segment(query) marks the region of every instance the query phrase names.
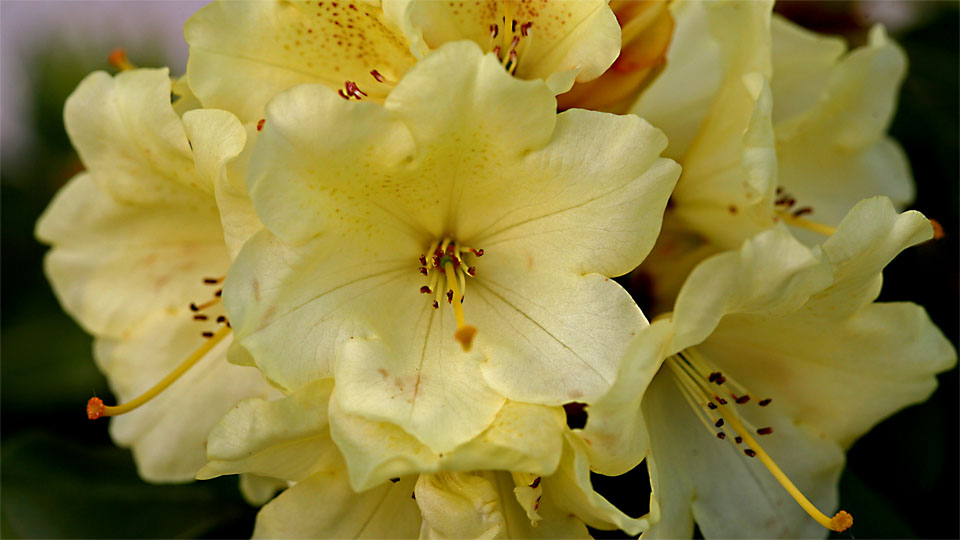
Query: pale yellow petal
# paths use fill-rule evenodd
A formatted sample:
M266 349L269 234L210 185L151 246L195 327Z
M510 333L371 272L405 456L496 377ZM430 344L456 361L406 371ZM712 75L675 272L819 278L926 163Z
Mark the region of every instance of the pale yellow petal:
M434 474L424 474L419 477L415 490L417 504L420 509L423 520L420 539L469 538L483 539L506 538L506 529L501 507L502 502L511 502L499 500L494 486L482 476L469 473L442 472Z
M507 402L487 429L475 438L449 452L437 453L395 425L370 420L344 412L334 401L331 407L331 435L343 452L350 469L351 485L358 490L363 490L392 478L420 472L455 471L467 471L481 469L498 469L523 471L543 475L550 474L556 467L562 452L562 432L565 428L564 418L559 409L513 402Z
M291 481L300 481L321 469L341 466L342 457L330 438L328 427L327 406L333 386L332 379L323 379L310 384L294 394L277 400L251 399L240 402L223 417L210 433L207 445L207 454L210 462L197 474L198 478L207 479L226 474L253 473Z
M346 81L356 82L360 89L374 97L385 97L389 87L378 82L370 73L374 69L393 81L398 80L414 61L403 36L384 20L379 8L366 2L348 0L340 2L224 1L212 3L194 14L185 24L184 33L191 50L186 70L190 85L205 107L226 109L234 113L245 123L262 119L265 104L277 93L299 84L322 83L335 90L343 87Z
M330 466L286 490L268 504L258 513L253 538L276 539L295 538L362 538L369 539L392 538L417 538L420 528L420 512L412 496L416 477L405 478L358 494L349 487L343 462Z

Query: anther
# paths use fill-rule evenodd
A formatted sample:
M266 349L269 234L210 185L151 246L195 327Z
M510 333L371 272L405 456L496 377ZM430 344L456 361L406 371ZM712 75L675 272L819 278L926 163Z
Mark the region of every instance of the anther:
M446 292L446 295L448 303L452 303L454 293L452 289Z
M747 448L748 449L744 449L744 454L751 458L756 457L756 453L754 450Z
M203 283L209 285L213 285L218 284L222 282L224 278L220 277L221 278L205 278L203 279Z
M802 207L793 211L792 214L795 217L800 217L804 215L809 214L813 212L813 208L809 207Z
M772 401L772 399L771 398L767 398L758 402L758 406L764 407L768 406Z
M496 38L499 32L499 28L497 24L491 24L489 28L490 32L490 38L492 39Z
M223 323L226 321L226 317L222 315L221 315L217 317L216 322L219 323Z
M429 275L428 271L426 267L420 267L419 270L420 273L425 276Z
M220 297L222 296L222 289L218 289L214 294L214 296L219 298Z
M476 268L474 267L468 267L467 272L466 272L469 276L474 277L476 273Z
M432 293L432 291L429 286L422 286L420 289L420 293L424 294L428 294Z
M375 70L371 70L370 74L379 82L383 83L385 79L378 71L379 70L373 69Z
M258 132L262 130L265 123L265 118L259 120L256 126L256 129Z
M745 396L735 397L735 400L737 404L743 404L748 403L750 399L749 395L743 395Z
M772 433L774 428L770 427L764 427L756 430L759 435L767 435Z
M194 312L198 312L200 308L195 303L191 302L189 308L190 310Z
M539 476L534 479L534 481L528 486L534 489L536 489L539 485L541 481L541 477Z
M521 25L521 35L525 37L529 34L529 30L532 26L533 24L532 22L528 22Z
M718 428L723 426L724 424L724 420L723 418L719 418L715 423L714 425Z
M708 402L707 405L707 407L713 410L717 409L718 408L716 404L712 402Z
M727 401L725 399L721 398L718 396L714 396L718 404L719 403L721 405L726 405L727 403Z
M717 436L720 439L724 439L726 438L726 434L723 432L719 432L718 431Z
M426 267L427 263L427 262L426 258L424 254L421 254L419 257L419 261L421 265L421 266Z
M208 319L207 315L199 314L193 316L193 319L199 321L204 321Z
M436 300L434 301L433 301L432 305L434 309L439 309L439 304Z
M743 440L742 437L738 436L736 436L735 439L734 438L736 444L741 444Z
M213 332L205 331L206 332L202 332L202 336L206 338L211 338L215 335L214 334Z

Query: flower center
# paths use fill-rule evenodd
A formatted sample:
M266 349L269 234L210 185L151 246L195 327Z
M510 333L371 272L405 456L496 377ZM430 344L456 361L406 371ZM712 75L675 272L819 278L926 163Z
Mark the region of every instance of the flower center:
M529 21L525 22L515 19L516 5L510 1L503 1L498 3L502 13L499 24L495 23L489 26L490 44L490 50L497 56L504 68L511 74L515 74L521 53L529 49L531 37L531 29L533 22Z
M466 286L466 277L475 277L476 269L472 266L466 266L463 258L465 254L477 258L483 256L484 250L458 246L452 238L446 238L441 241L434 241L426 253L419 256L420 265L419 272L429 279L429 284L421 287L420 292L424 294L435 294L433 308L438 309L444 297L453 308L457 323L457 328L454 337L462 346L465 351L469 350L476 332L476 327L466 324L462 308Z
M773 433L773 427L756 428L736 411L737 406L749 403L751 399L750 393L741 385L725 375L711 362L694 348L689 348L667 359L665 363L671 371L683 396L705 428L721 440L728 440L739 450L743 444L742 451L747 457L759 459L774 477L807 513L825 528L841 533L852 525L853 520L850 514L842 510L831 518L823 514L805 497L751 434L768 435ZM757 406L766 407L773 400L767 398L757 401ZM729 395L729 401L720 394ZM728 432L732 434L732 438L727 436Z
M129 412L147 403L162 392L177 380L199 361L232 331L230 323L224 315L218 315L213 320L217 324L222 326L216 331L205 330L200 334L207 340L194 351L165 377L138 397L121 405L113 406L105 406L99 397L89 398L86 408L88 419L95 420L104 416L115 416ZM193 302L189 305L193 320L203 324L211 321L211 317L203 311L221 302L222 289L218 288L213 294L213 298L200 304ZM203 279L204 285L218 285L223 282L224 277Z

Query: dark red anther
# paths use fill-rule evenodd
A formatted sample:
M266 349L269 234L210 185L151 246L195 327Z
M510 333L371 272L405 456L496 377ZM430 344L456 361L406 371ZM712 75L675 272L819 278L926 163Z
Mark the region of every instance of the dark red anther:
M738 444L742 443L742 437L738 436L736 436L735 439L734 438L736 444Z
M432 304L432 307L433 305L434 309L438 309L439 307L439 305L437 301L435 299Z
M209 318L205 315L201 314L198 314L193 316L193 319L199 321L203 321L208 319Z
M262 130L265 123L265 119L260 119L257 124L256 127L257 132L262 131Z
M423 286L420 288L420 292L424 294L428 294L432 292L429 286Z
M339 95L344 99L349 101L350 97L346 94L345 94L343 89L339 89L338 92Z
M468 267L467 272L467 274L471 276L475 276L476 270L476 268L474 267Z
M721 398L718 396L714 396L716 401L721 405L726 405L727 403L727 401L725 399Z
M214 278L204 278L202 283L210 285L217 284L220 282L220 279Z
M394 478L390 478L390 482L395 483L399 482L400 480L399 476Z
M451 261L455 270L456 270L460 267L461 261L455 256L451 256Z
M205 331L206 332L202 332L202 336L206 338L212 338L214 334L213 332Z
M489 28L490 32L490 35L491 39L496 38L499 32L499 28L497 24L491 24Z
M717 405L712 402L708 402L707 405L709 409L717 409Z
M425 267L427 264L426 258L425 255L420 255L419 260L420 264Z
M452 304L453 295L453 291L452 290L448 290L446 294L446 295L448 302Z
M484 255L484 250L482 249L478 249L480 250L474 250L475 255L479 257Z
M722 385L726 382L726 378L721 374L717 379L716 381L715 381L717 385Z
M515 20L511 20L511 32L515 32L516 30L516 25L517 21Z
M721 376L721 372L713 372L709 374L708 378L708 382L714 382Z
M743 404L748 403L750 399L749 395L743 395L745 396L735 397L735 400L737 404Z
M765 427L757 429L757 433L760 435L767 435L772 433L774 428L770 427Z
M536 489L539 485L541 481L541 477L537 476L534 480L534 481L528 486L534 489Z
M724 421L723 418L719 418L715 423L715 427L717 427L718 428L723 426L724 425Z
M370 74L379 82L383 83L385 79L376 69L372 70L371 70Z
M221 297L222 295L222 289L218 289L214 294L215 297Z
M744 454L751 458L756 456L756 452L751 449L747 448L748 449L744 449Z
M500 45L496 45L498 46L495 46L492 52L493 52L493 54L499 58L501 52L501 48Z
M726 438L726 434L723 432L719 432L718 431L717 436L720 439L724 439Z
M217 317L216 322L219 323L223 323L226 321L226 317L222 315L221 315Z
M529 34L529 30L530 28L533 24L532 22L528 22L521 25L521 35L525 37Z
M419 272L425 276L429 275L428 274L427 268L423 267L418 268Z
M453 244L449 244L446 248L444 254L447 255L452 255L454 254L455 248Z
M194 303L191 303L189 307L190 310L194 312L198 312L199 311L199 307Z
M804 215L809 214L813 212L813 208L809 207L801 207L794 211L793 211L792 215L795 217L800 217Z
M771 398L767 398L758 402L758 405L764 407L770 404L772 400Z

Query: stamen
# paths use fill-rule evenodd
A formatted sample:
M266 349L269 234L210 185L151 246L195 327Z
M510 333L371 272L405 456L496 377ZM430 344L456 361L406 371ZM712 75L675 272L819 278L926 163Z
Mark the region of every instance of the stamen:
M804 212L799 215L792 214L788 212L780 211L776 212L777 217L789 225L801 228L826 236L832 236L836 231L837 228L801 217L799 216L805 214L812 212L812 208L809 212Z
M179 365L163 379L138 397L124 404L115 406L104 406L102 400L96 397L91 398L87 404L87 414L89 419L94 420L104 416L115 416L129 412L150 401L177 380L201 359L231 332L230 328L225 326L214 333L199 347Z
M667 359L666 364L674 374L676 382L682 396L692 408L695 415L710 432L727 425L734 435L733 442L735 446L746 442L746 447L742 451L748 457L757 457L774 477L808 514L824 527L840 533L852 525L852 517L845 511L838 512L833 518L829 518L818 510L798 489L752 436L749 431L754 431L759 435L768 435L773 433L773 427L762 427L755 430L745 419L741 419L735 408L724 409L728 414L718 417L719 407L728 404L724 399L712 394L710 383L719 384L724 375L695 349L687 349ZM749 402L749 393L740 385L731 379L730 384L736 387L741 396L731 395L738 405ZM758 402L758 406L768 406L772 400L768 397ZM717 439L728 439L725 431L715 432Z

